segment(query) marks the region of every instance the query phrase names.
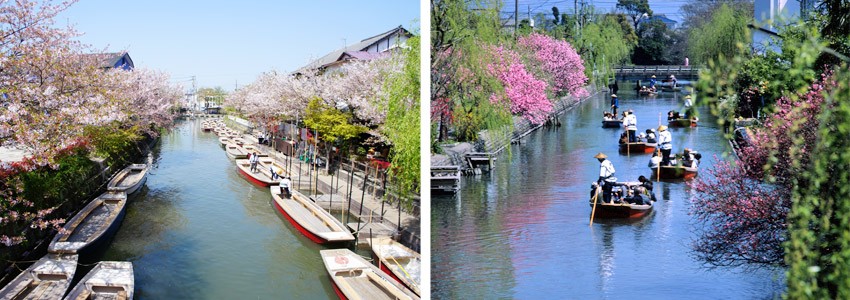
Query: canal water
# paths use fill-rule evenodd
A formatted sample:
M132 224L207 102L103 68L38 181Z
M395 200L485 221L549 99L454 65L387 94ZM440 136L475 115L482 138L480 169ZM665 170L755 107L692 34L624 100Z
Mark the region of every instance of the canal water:
M150 171L146 186L139 194L131 198L125 220L102 259L130 261L134 264L136 299L329 299L335 296L319 254L323 247L312 242L297 231L274 209L269 191L251 184L237 173L234 162L227 157L214 134L201 132L199 120L181 122L174 131L163 136L159 145L154 151L155 163Z
M608 95L598 95L561 116L562 127L555 129L541 129L524 138L521 145L512 146L509 153L501 153L492 173L462 179L462 189L456 196L432 196L432 294L435 299L476 298L486 299L507 298L536 299L560 298L571 299L750 299L772 298L783 290L782 271L770 270L708 269L691 255L689 245L694 239L692 218L688 214L692 193L684 182L661 182L654 185L658 200L652 213L637 221L595 220L593 226L588 226L591 209L588 203L591 183L598 179L599 163L593 156L600 151L607 154L614 165L619 181L636 181L640 174L649 177L648 154L618 155L617 140L622 129L601 128L601 113L610 107ZM713 155L720 156L729 147L715 121L705 109L701 109L699 128L671 128L674 152L681 152L684 146L703 153L701 171L713 164ZM659 116L665 125L667 111L674 109L683 110L681 95L666 92L653 98L637 97L634 91L620 91L620 109L635 109L639 132L659 125Z

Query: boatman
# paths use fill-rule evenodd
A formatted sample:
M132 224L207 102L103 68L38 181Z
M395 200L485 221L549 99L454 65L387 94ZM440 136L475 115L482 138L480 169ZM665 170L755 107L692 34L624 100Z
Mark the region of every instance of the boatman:
M613 187L615 184L617 179L618 178L614 177L615 171L613 164L608 160L606 155L600 152L593 157L597 158L600 163L600 173L599 178L597 183L602 186L603 194L603 201L607 203L611 203L611 196Z
M623 124L626 128L628 132L628 139L630 143L637 142L636 135L637 128L636 125L636 117L632 109L627 110L628 115L624 119Z
M618 98L616 94L611 94L611 107L613 111L612 114L615 116L617 116L617 110L619 107L619 103Z
M692 100L691 95L686 95L684 99L685 99L684 106L685 112L684 110L684 115L686 119L689 119L691 115L692 103L691 98Z
M670 133L665 125L660 125L658 128L659 132L658 135L658 139L660 150L662 154L662 160L661 162L662 166L669 165L669 158L672 150L672 146L671 141L672 141L672 137Z
M650 84L649 85L651 90L654 92L656 91L656 85L657 81L656 80L656 76L654 75L652 75L650 80Z

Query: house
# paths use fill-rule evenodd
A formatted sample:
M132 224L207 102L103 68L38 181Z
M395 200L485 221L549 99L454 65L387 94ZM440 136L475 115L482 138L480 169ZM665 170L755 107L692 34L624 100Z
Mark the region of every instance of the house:
M338 68L349 61L356 60L369 60L389 56L392 50L403 47L412 34L401 26L399 26L390 30L374 36L364 39L359 42L331 52L320 58L311 62L292 73L294 75L303 74L307 72L316 70L320 72L331 71Z
M779 29L785 25L792 24L800 20L806 16L808 12L814 9L815 0L754 0L754 22L748 25L752 32L752 50L757 53L762 53L769 49L775 52L781 52L781 47L777 38Z
M100 67L103 69L107 69L120 68L126 70L130 70L134 69L134 64L132 60L127 52L118 52L114 53L93 54L97 55L100 62Z

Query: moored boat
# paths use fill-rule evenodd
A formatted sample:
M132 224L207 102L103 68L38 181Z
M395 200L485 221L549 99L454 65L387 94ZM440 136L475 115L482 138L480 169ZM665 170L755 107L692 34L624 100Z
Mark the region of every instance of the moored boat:
M292 194L290 198L285 198L281 195L280 186L271 186L270 190L272 195L275 208L300 232L314 242L321 244L336 243L353 241L354 237L347 227L316 203L296 190L291 188L290 190Z
M4 287L0 291L0 299L4 300L23 299L60 299L64 296L72 281L77 268L78 255L47 254L25 270Z
M108 190L111 192L123 192L129 195L134 193L140 189L144 185L148 171L148 168L146 164L132 164L127 167L116 175L108 184Z
M257 152L259 157L266 157L269 155L259 151L261 150L254 145L252 144L244 144L246 145L242 145L242 148L252 155L256 152L256 154Z
M396 280L404 285L416 294L421 296L420 287L421 281L420 266L421 261L420 254L392 239L388 237L377 238L371 241L371 247L374 260L378 265L379 269L390 275Z
M641 195L641 201L634 201L634 195L639 193L633 193L630 197L627 192L641 183L637 182L617 182L612 190L612 201L609 203L604 201L601 188L598 188L595 184L591 186L591 195L589 203L591 210L594 210L594 201L596 206L594 216L601 218L640 218L651 212L653 206L649 196ZM597 191L599 194L595 200L594 196Z
M235 137L231 136L232 143L236 143L234 144L241 146L247 143L245 140L239 137Z
M134 292L134 281L133 266L131 262L108 261L101 261L74 287L64 299L69 300L104 299L111 299L132 300Z
M619 144L619 153L632 153L636 154L645 153L653 153L656 149L657 143L633 142L635 143L629 143Z
M623 122L622 120L612 119L603 119L602 123L602 127L605 128L622 128L623 126Z
M102 245L118 230L126 212L127 195L123 192L107 192L94 199L64 225L63 230L56 234L48 248L48 252L53 253L74 254L87 255Z
M224 147L226 144L231 142L229 137L219 137L219 141L221 146Z
M242 147L235 144L231 142L232 143L227 143L225 146L225 151L228 157L232 158L233 159L242 159L246 158L248 153Z
M252 183L259 186L264 187L268 187L271 185L277 182L271 178L272 176L270 171L258 163L257 170L256 172L251 171L250 161L246 159L238 159L236 161L237 171Z
M367 262L357 254L347 249L334 249L330 250L320 250L320 254L335 290L340 299L420 299L415 294L382 272L375 266Z

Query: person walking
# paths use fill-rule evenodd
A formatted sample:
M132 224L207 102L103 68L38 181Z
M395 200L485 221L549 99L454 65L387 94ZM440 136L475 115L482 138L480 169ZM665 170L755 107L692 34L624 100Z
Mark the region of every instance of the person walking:
M632 108L627 111L628 115L624 119L623 124L626 128L628 132L628 139L630 143L637 142L636 135L637 128L636 125L637 121Z
M607 159L607 155L600 152L593 158L597 158L600 163L600 173L598 178L597 183L602 186L603 194L603 201L606 203L611 203L611 196L613 187L618 179L614 177L615 171L613 164Z
M665 125L660 125L658 128L659 131L658 136L658 141L660 146L660 150L662 154L662 160L661 162L662 166L669 165L669 159L672 149L672 137L670 133Z

